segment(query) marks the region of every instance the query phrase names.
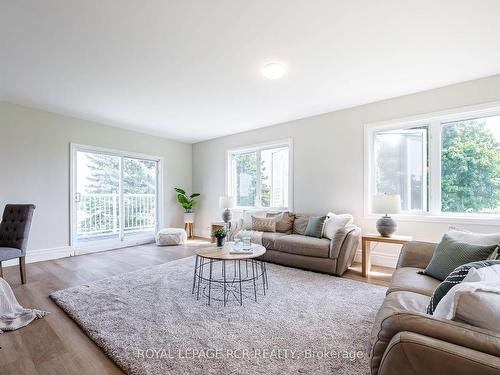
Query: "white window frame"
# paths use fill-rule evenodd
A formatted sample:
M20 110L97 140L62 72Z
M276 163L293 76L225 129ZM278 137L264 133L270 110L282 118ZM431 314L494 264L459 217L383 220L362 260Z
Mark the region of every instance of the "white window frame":
M380 216L371 212L375 168L374 151L374 136L376 132L417 127L425 125L429 127L429 203L428 212L417 212L403 213L393 216L402 221L426 221L463 224L475 224L500 226L500 215L492 214L464 213L449 213L441 212L441 124L444 123L491 116L500 115L500 101L478 105L458 108L416 116L375 123L364 124L364 216L368 219L373 219Z
M162 157L127 151L74 143L70 143L70 194L69 198L70 214L70 237L71 255L77 255L100 251L115 249L125 247L147 243L154 241L154 234L129 238L124 238L120 236L118 239L110 240L102 240L98 241L94 244L78 244L76 229L77 224L75 195L77 191L77 152L101 153L102 154L128 158L133 158L154 161L158 163L157 182L157 187L156 227L155 233L163 226L164 218L164 186L163 182L164 170L164 158ZM122 205L122 197L120 197L120 208ZM123 225L123 220L121 220L119 225ZM120 169L120 175L123 170Z
M260 187L261 183L260 174L261 173L260 168L257 168L256 200L259 205L251 206L236 206L232 209L235 211L240 211L256 209L260 209L272 211L293 211L293 139L291 138L239 147L226 150L226 154L225 177L226 175L225 192L226 195L232 195L233 191L233 180L231 163L233 155L248 152L257 152L257 165L260 166L260 151L281 147L288 147L289 157L288 184L288 207L261 207Z

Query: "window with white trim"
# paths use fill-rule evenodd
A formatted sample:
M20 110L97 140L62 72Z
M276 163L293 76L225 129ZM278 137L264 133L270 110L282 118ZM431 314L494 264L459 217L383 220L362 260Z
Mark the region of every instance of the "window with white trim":
M500 108L496 107L470 111L441 114L416 120L367 125L367 174L368 188L366 201L371 203L371 196L379 194L397 194L401 195L402 213L407 214L475 217L480 216L498 219L500 214Z
M236 208L263 208L284 210L290 208L291 183L290 142L286 141L241 149L228 151L228 194L234 197Z

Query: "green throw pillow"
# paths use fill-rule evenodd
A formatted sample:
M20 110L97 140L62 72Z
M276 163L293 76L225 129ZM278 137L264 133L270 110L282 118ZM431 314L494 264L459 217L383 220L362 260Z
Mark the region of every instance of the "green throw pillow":
M325 220L326 220L326 216L321 216L323 217L310 217L305 231L304 234L306 236L321 238L322 236L323 225Z
M429 264L423 272L425 274L442 281L455 269L460 266L472 262L486 260L492 253L496 249L498 245L492 245L488 246L480 245L476 245L459 242L454 240L446 234L445 234L436 249Z
M450 273L446 279L437 287L432 296L430 300L429 304L427 308L427 313L432 315L441 299L450 291L452 287L462 282L468 273L471 268L481 268L500 264L500 260L488 260L484 261L481 261L469 263L458 267Z

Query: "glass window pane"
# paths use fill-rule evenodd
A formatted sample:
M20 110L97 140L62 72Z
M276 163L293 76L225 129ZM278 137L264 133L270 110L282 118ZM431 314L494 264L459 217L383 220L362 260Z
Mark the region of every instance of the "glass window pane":
M132 158L123 158L123 205L124 235L131 235L144 234L147 232L154 232L156 227L156 200L157 178L157 162L149 160L145 160Z
M471 213L491 213L496 214L500 213L500 115L482 118L452 122L442 124L441 137L442 144L441 161L441 211L446 212Z
M232 168L233 170L232 175L233 179L232 183L233 189L233 196L235 197L236 205L242 207L255 206L256 196L257 174L257 152L250 152L248 153L234 154L232 157Z
M280 147L278 148L269 149L261 151L261 203L262 207L284 208L288 207L289 152L287 147Z
M119 209L119 171L120 157L98 153L84 152L77 151L76 155L77 163L77 196L75 197L77 213L77 242L84 242L93 241L101 239L118 239L120 226Z
M399 194L401 197L402 211L427 211L427 150L428 144L426 127L412 129L394 130L375 133L374 140L375 189L374 194Z

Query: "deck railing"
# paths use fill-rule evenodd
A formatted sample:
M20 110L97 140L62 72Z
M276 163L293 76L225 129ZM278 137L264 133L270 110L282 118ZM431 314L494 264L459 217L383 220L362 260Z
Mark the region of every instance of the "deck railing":
M119 234L120 228L119 194L92 194L82 193L79 200L77 218L78 225L77 234L79 238L83 238L94 237ZM124 232L133 232L150 230L154 230L156 221L156 198L154 194L123 194L123 208Z

